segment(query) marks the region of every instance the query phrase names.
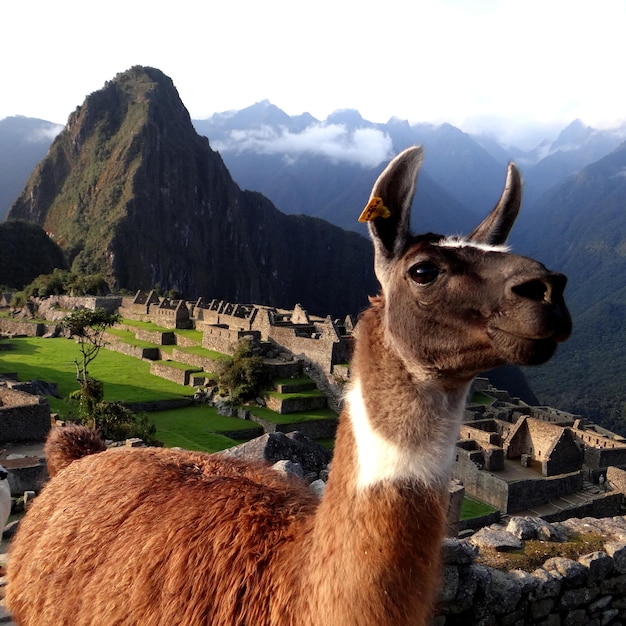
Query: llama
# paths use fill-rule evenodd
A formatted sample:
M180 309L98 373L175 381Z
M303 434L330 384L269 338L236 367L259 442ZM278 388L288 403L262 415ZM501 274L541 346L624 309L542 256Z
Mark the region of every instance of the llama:
M338 428L333 461L324 496L319 501L300 479L285 477L265 466L198 452L151 448L106 450L74 461L58 471L35 500L11 545L6 602L18 624L142 624L282 626L419 626L428 622L439 586L439 552L445 524L448 479L468 389L475 374L505 362L535 364L546 361L571 331L571 321L562 296L566 279L533 260L510 254L503 245L521 204L521 178L513 165L509 166L505 189L496 207L467 239L409 233L409 214L422 157L421 148L413 146L393 159L373 186L368 226L374 245L376 274L382 288L357 323L350 385ZM72 434L89 453L88 434ZM55 446L63 449L63 431L58 431Z

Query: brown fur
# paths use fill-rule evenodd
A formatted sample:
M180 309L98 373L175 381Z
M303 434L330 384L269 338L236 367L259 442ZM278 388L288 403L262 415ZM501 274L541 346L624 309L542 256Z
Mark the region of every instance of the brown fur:
M49 476L53 477L62 469L74 461L88 455L98 453L106 450L105 441L99 432L73 425L52 428L45 444L44 451Z
M408 215L422 154L414 147L396 158L379 178L372 193L382 197L391 214L389 219L377 218L369 225L375 248L375 267L383 291L358 323L352 367L353 386L339 424L332 468L321 503L300 480L286 478L264 466L200 453L160 449L114 449L71 461L82 454L95 451L93 437L84 430L58 430L48 445L54 476L36 499L22 522L11 547L6 602L17 622L25 626L48 624L266 626L426 626L439 585L440 545L445 523L447 474L468 384L480 370L508 360L527 364L547 359L572 328L562 297L564 280L533 261L471 246L437 247L440 237L413 238L408 231ZM479 244L502 244L519 206L519 178L511 168L502 201L474 233ZM442 271L424 286L411 270L425 260Z

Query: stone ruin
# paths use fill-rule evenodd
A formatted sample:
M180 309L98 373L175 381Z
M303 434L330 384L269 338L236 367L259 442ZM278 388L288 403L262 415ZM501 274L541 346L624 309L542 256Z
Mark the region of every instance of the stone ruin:
M468 405L466 412L466 421L461 425L454 466L454 477L462 482L468 495L490 504L505 514L527 513L553 520L560 520L582 512L586 515L611 515L619 512L623 493L606 481L608 467L626 469L626 440L577 416L548 407L533 407L510 397L503 391L493 389L487 380L478 378L475 384L476 389L496 399L491 405Z

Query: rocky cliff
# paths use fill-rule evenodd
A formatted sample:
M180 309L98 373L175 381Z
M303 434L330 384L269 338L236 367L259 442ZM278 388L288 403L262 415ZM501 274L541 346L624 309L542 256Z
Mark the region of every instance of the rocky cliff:
M219 154L211 150L208 139L198 136L171 80L157 69L136 66L105 84L104 88L88 96L83 105L77 108L9 211L8 219L23 219L41 225L63 249L74 272L104 273L113 288L146 289L158 284L165 289L177 289L188 298L204 297L287 306L298 302L311 311L339 315L358 312L367 302L366 296L376 291L370 242L315 218L282 215L263 195L241 190L233 181Z

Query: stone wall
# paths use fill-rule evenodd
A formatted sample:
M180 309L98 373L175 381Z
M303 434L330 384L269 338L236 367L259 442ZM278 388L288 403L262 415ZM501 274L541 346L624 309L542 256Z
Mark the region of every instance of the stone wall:
M246 336L255 335L255 333L250 333L249 331L233 330L219 326L209 325L204 325L203 332L202 347L225 354L232 354L239 340Z
M257 416L250 414L248 419L260 425L266 433L275 433L279 432L286 433L297 431L312 439L322 439L331 438L335 436L338 420L332 418L316 420L311 420L307 422L303 422L286 424L278 424L269 421Z
M478 550L471 540L445 539L443 546L443 583L436 617L431 622L432 626L536 626L581 626L622 625L626 619L626 521L621 517L604 520L588 519L567 521L560 527L544 525L548 532L597 532L607 537L603 550L581 555L577 560L560 557L550 558L532 572L499 570L480 564L476 559Z
M214 359L204 356L193 354L174 348L172 352L172 360L179 362L188 364L199 368L205 372L215 372L219 359Z
M290 397L283 398L270 395L266 400L267 407L272 410L280 414L288 414L300 411L321 409L327 407L327 399L322 393L318 397L314 396Z
M130 328L136 333L135 334L136 339L156 344L157 345L176 345L176 337L174 332L151 331L143 329Z
M151 364L150 371L151 374L167 379L182 385L189 385L191 374L198 370L191 367L188 369L182 369L175 367L169 366L164 363L155 362Z
M58 332L58 326L51 324L37 323L5 318L0 318L0 333L12 335L22 335L30 337L41 337L52 332Z
M0 443L7 442L37 442L44 441L50 429L51 424L50 409L47 399L0 386Z
M581 472L574 473L535 480L517 480L508 484L508 504L506 512L513 513L531 508L540 504L554 500L565 494L569 494L581 489L583 485L583 477Z
M626 449L623 445L615 448L589 447L585 449L585 464L594 469L599 469L606 468L610 465L615 466L626 466Z
M109 350L118 352L132 357L154 361L161 359L161 354L159 348L144 348L132 345L125 342L114 339L115 335L108 334L107 339L106 348Z

